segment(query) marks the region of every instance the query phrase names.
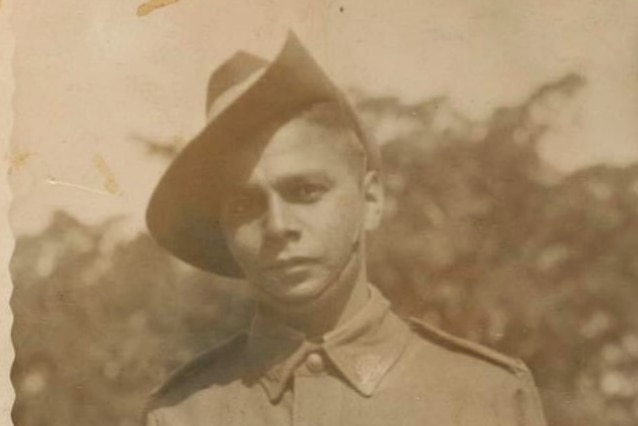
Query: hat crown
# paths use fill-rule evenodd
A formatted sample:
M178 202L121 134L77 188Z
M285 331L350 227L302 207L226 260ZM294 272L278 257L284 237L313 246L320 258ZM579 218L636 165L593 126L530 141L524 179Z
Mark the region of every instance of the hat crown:
M257 56L240 50L227 60L212 73L208 83L206 102L206 116L208 122L212 121L219 113L225 109L249 87L258 79L266 68L269 62Z

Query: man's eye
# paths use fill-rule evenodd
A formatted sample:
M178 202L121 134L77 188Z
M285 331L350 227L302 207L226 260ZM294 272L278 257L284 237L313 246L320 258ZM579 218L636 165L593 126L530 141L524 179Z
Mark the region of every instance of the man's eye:
M317 184L309 184L304 184L298 185L292 188L289 195L292 201L307 203L313 202L319 200L328 189L323 185Z

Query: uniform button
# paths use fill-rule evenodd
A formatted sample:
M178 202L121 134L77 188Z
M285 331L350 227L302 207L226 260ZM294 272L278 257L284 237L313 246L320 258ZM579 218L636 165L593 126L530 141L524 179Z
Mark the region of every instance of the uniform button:
M315 352L309 354L306 360L305 364L309 371L316 374L321 372L325 369L324 361L322 357L319 353L313 353Z

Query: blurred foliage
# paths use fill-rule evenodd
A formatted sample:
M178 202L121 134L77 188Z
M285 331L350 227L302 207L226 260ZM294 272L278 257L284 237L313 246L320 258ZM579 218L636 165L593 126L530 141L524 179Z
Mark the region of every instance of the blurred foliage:
M354 93L355 104L383 147L388 202L385 223L369 243L371 277L401 314L421 317L451 332L524 359L534 371L552 426L631 426L638 419L638 167L595 166L564 176L553 171L538 155L539 137L552 128L584 81L577 75L571 75L540 88L520 105L499 109L486 122L473 122L454 110L444 97L409 106L394 98L374 98ZM60 212L41 235L18 238L12 263L15 361L12 374L17 396L13 414L15 426L136 425L148 391L165 377L167 372L246 324L251 312L246 283L222 279L193 270L164 254L145 233L128 242L118 238L116 218L97 227L85 225ZM149 155L173 156L173 150L148 144Z

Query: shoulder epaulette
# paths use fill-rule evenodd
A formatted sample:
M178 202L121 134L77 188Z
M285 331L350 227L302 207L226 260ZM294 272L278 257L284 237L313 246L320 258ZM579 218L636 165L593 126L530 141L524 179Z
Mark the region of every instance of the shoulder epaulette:
M198 374L202 368L211 366L226 353L244 342L246 336L243 332L224 340L213 348L201 353L192 360L169 374L168 378L151 392L151 399L157 399L167 392L167 390L173 387L180 382L187 380L191 377Z
M453 350L463 352L504 368L505 368L518 375L527 371L527 369L523 362L515 358L511 358L496 351L474 342L452 335L422 321L415 318L410 318L410 322L413 328L424 337L435 341L440 344Z

